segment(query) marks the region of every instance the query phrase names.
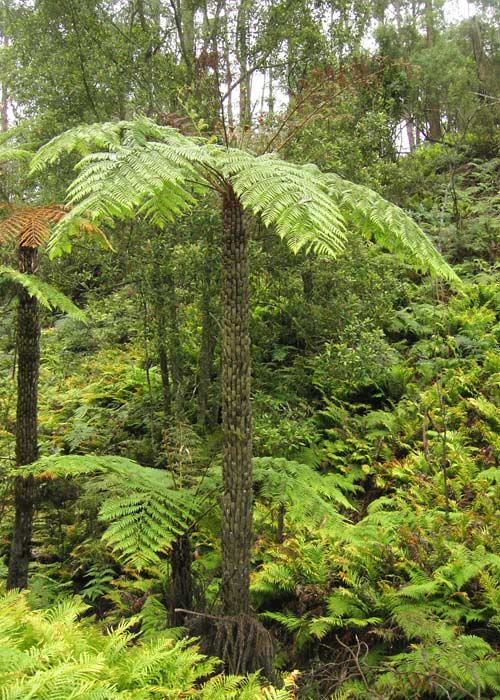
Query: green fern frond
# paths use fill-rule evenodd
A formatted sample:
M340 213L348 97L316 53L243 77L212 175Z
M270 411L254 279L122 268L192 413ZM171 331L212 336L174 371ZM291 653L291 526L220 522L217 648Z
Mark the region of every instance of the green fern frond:
M426 235L420 228L403 210L389 202L369 188L348 181L331 173L323 175L326 191L342 211L350 225L370 239L372 238L386 249L396 254L415 268L445 279L453 284L461 284L459 278L453 270L444 260Z
M106 149L113 149L119 146L121 128L128 122L109 122L86 125L82 125L66 131L57 136L39 149L32 159L30 167L30 174L34 174L43 170L49 165L56 163L62 155L75 152L81 157L87 155L95 148Z
M80 309L64 294L47 283L40 280L37 276L29 274L24 274L14 269L4 266L0 266L0 285L5 280L15 284L20 285L26 289L30 295L36 297L40 304L50 310L58 309L64 313L83 322L88 322L85 313Z
M321 522L327 516L340 523L344 519L338 514L337 506L354 511L354 507L345 494L358 492L359 488L355 485L345 475L322 474L309 465L281 458L269 457L253 458L254 472L254 480L257 484L259 497L277 503L281 503L289 508L293 519L299 521L309 517L312 524Z
M77 620L78 612L83 609L80 600L69 599L60 603L56 610L31 610L26 595L12 592L0 595L0 700L132 700L152 700L182 698L193 700L292 700L293 683L288 682L284 690L275 692L271 687L265 692L257 674L247 678L217 676L206 682L205 678L212 675L219 661L201 654L192 640L185 639L174 641L161 633L146 643L130 632L131 625L136 624L137 619L124 621L106 635L87 619Z
M107 494L99 513L100 520L109 524L102 537L126 564L140 570L158 562L176 536L188 530L201 510L202 498L194 495L189 490L177 491L171 473L163 470L144 467L133 461L122 457L106 456L54 455L42 458L28 467L29 471L40 479L97 474L105 475L106 479L102 484L102 488Z
M15 161L28 161L33 157L33 153L27 150L18 147L2 144L0 147L0 163Z
M370 189L348 182L335 175L321 173L315 166L291 164L272 155L255 156L236 149L218 147L183 135L169 127L160 127L144 116L134 121L89 125L73 129L57 137L41 148L31 163L33 172L53 163L65 152L75 151L84 156L78 166L79 174L70 187L69 198L74 207L56 228L50 250L55 254L68 245L69 231L76 217L90 217L93 224L136 216L138 212L161 227L194 204L194 195L208 186L220 190L228 186L233 188L245 208L260 216L266 225L272 225L294 251L305 250L336 257L346 249L349 228L357 228L418 268L457 283L458 278L417 225L402 210L386 201Z
M278 234L285 240L293 251L297 252L302 249L336 257L345 250L347 239L346 225L342 211L324 189L321 173L307 166L300 166L289 163L271 155L267 155L256 158L240 151L230 152L219 155L222 171L229 181L240 198L244 208L260 215L265 225L274 225Z

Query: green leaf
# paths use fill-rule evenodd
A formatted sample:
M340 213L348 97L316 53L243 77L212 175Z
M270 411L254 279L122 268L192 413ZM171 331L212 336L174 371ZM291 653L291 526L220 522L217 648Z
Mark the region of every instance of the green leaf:
M50 310L58 309L64 313L83 322L87 323L87 319L83 311L76 306L70 299L61 292L37 277L33 275L25 274L11 268L4 266L0 266L0 281L3 279L15 284L20 285L25 288L30 295L36 297L40 304Z

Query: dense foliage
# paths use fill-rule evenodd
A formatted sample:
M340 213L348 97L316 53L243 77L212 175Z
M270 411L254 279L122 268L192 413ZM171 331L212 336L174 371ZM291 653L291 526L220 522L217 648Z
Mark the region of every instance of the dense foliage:
M500 699L500 264L498 7L478 2L468 18L451 21L440 3L217 2L3 1L1 11L0 270L0 699L204 698L375 700ZM225 608L224 530L227 457L227 319L219 292L227 284L221 230L229 187L246 211L241 221L248 233L253 469L250 609L238 617ZM23 506L28 519L27 591L12 590L15 539ZM36 427L29 459L22 455L22 376L30 377ZM25 308L31 313L34 342L26 344L22 323ZM250 673L252 648L263 672ZM31 356L34 370L22 375Z

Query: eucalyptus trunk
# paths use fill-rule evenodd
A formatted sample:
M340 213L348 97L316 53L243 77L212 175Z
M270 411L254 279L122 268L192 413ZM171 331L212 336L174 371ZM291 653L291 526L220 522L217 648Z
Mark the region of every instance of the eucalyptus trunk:
M166 335L164 319L160 316L157 320L158 329L157 348L158 357L162 386L163 412L163 424L165 428L168 425L169 417L171 413L171 398L170 379L168 359L166 348Z
M212 231L208 230L207 247L205 255L202 287L201 310L201 341L198 362L197 420L199 427L209 427L209 393L213 370L216 339L216 331L213 316L212 300L213 296L213 288L214 244Z
M184 414L182 390L183 367L181 337L179 326L177 310L177 298L176 283L170 257L164 273L164 281L166 286L167 300L168 326L168 341L170 362L172 393L174 406L173 407L175 415L179 418ZM169 257L173 253L169 249Z
M17 378L16 447L16 465L20 467L35 462L38 456L37 400L38 396L38 382L40 358L40 328L39 307L37 299L29 294L24 288L20 288L18 293L17 350L18 361ZM14 498L15 508L15 520L10 553L7 582L7 588L25 588L27 584L31 545L34 502L34 482L33 477L20 474L16 477ZM38 263L38 252L36 248L20 246L19 251L19 270L26 274L35 274Z
M252 539L252 453L250 387L251 375L249 321L249 273L247 233L244 224L242 207L232 188L228 186L224 194L223 201L222 265L221 270L222 324L221 348L222 364L223 483L224 487L222 525L222 586L221 590L223 614L233 616L249 613L250 607L249 588Z
M153 270L153 278L150 285L151 289L152 305L156 323L156 347L162 385L163 427L167 427L171 418L172 398L171 381L168 356L167 351L167 322L165 304L165 298L166 290L162 276L161 263L160 265L161 258L157 255L152 264Z
M439 142L442 138L441 110L438 87L431 84L428 89L426 100L427 119L429 124L428 135L429 140L433 142ZM424 10L425 14L425 22L426 42L428 47L431 48L435 46L435 24L433 0L425 0Z

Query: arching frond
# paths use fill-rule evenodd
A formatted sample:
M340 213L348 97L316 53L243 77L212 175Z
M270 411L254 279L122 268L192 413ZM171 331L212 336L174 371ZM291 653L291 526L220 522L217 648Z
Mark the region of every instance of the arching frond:
M101 508L99 516L108 526L103 538L126 564L139 570L158 562L176 536L186 531L199 515L204 500L187 489L180 491L176 489L170 471L144 467L133 461L122 457L106 456L55 455L43 458L27 466L27 470L40 479L97 474L102 475L102 489L107 495Z
M28 161L33 157L33 153L27 150L18 147L2 144L0 147L0 163L15 161Z
M28 274L24 274L14 269L0 265L0 284L5 280L24 287L30 295L36 297L40 304L50 310L58 309L64 313L83 322L86 322L86 317L83 311L76 306L71 300L61 292L34 275Z
M407 262L416 269L427 272L453 283L461 282L453 269L448 265L423 231L402 209L391 203L369 188L350 182L332 173L322 175L327 196L335 201L343 213L350 227L359 231L368 238L372 239Z
M302 249L336 257L343 252L347 240L345 220L340 207L325 191L320 171L308 166L300 166L284 161L273 155L265 155L258 158L234 149L220 152L218 158L222 171L240 197L243 207L261 215L263 221L267 226L274 225L281 238L285 239L293 251L297 252Z
M31 160L30 175L44 170L49 165L58 161L63 154L75 152L80 156L84 156L97 148L106 150L118 147L120 142L120 131L124 122L107 122L98 124L82 125L65 131L40 148Z
M93 224L142 215L160 227L194 205L196 194L209 184L231 186L239 197L244 208L260 215L265 224L275 226L278 233L295 252L302 249L336 257L346 248L349 229L357 229L405 259L416 268L456 283L459 279L415 222L401 210L368 188L351 183L333 174L323 174L316 166L291 164L273 155L256 156L237 149L224 148L182 135L171 127L158 125L145 116L133 121L88 125L67 131L41 148L31 164L34 172L55 161L65 152L74 151L84 156L78 166L78 175L69 190L69 199L74 208L59 224L50 248L53 254L68 244L69 231L76 217L89 216Z
M161 227L192 207L196 200L194 195L208 185L200 169L202 165L210 167L213 155L196 140L185 137L171 127L161 127L145 118L133 122L122 122L120 129L122 138L119 145L111 142L107 150L88 154L78 163L78 175L69 188L68 196L73 208L57 227L49 248L51 254L57 254L67 242L75 228L75 222L80 218L88 218L95 224L141 215Z

